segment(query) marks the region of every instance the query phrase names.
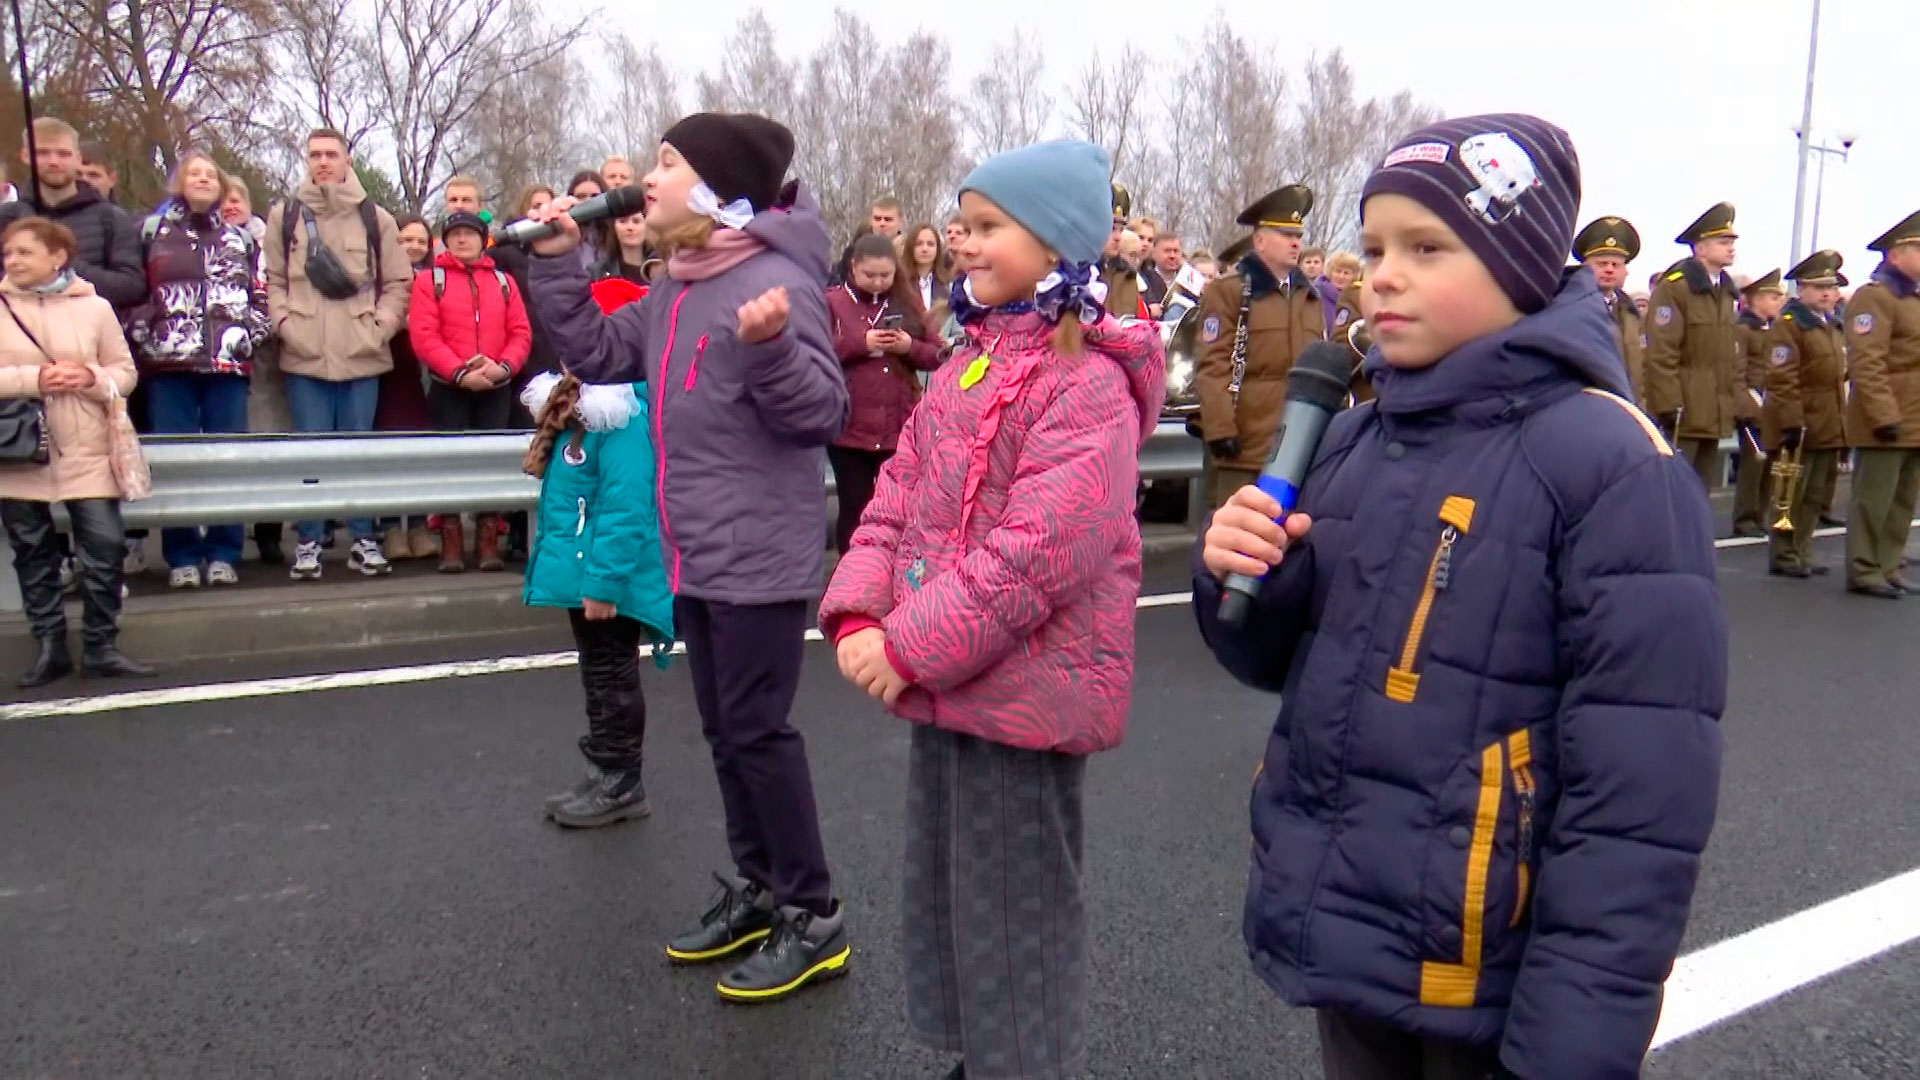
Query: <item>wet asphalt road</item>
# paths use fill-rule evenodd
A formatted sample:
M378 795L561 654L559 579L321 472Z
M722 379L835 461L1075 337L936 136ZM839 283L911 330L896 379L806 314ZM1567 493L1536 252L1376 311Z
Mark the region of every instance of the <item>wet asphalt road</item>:
M906 730L839 681L826 647L810 645L798 716L811 750L826 839L856 940L853 976L780 1007L741 1010L713 1000L713 970L670 970L658 947L702 908L724 855L719 802L682 667L648 676L650 820L596 833L562 834L540 818L539 799L574 776L581 700L572 668L0 723L0 1077L941 1077L952 1061L908 1044L900 1015L896 909ZM1276 703L1227 681L1203 650L1184 606L1141 610L1133 722L1127 743L1090 766L1087 816L1095 1077L1317 1077L1310 1019L1283 1006L1249 973L1238 934L1247 853L1245 793ZM1897 604L1848 598L1833 585L1766 578L1763 553L1751 548L1721 553L1722 581L1736 631L1722 811L1687 939L1690 951L1920 865L1919 599ZM1652 1077L1909 1077L1920 1075L1920 946L1909 945L1656 1053ZM1185 590L1179 558L1151 566L1147 593ZM177 683L274 673L210 666L167 673ZM372 667L447 658L422 648L341 666Z

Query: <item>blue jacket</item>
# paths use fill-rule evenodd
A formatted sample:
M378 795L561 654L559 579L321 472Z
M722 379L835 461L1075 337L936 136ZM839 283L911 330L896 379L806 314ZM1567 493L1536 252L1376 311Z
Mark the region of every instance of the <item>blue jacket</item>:
M655 458L645 400L636 395L632 401L633 415L623 428L585 433L578 464L567 461L568 435L562 434L550 456L539 499L537 535L526 565L524 599L529 606L581 608L585 598L614 603L619 614L643 623L657 644L673 639L672 597L662 556L654 483Z
M1202 568L1194 592L1201 632L1223 666L1248 685L1282 694L1283 704L1250 798L1254 847L1243 931L1254 967L1289 1002L1352 1011L1423 1036L1499 1046L1505 1067L1530 1080L1635 1077L1654 1030L1716 808L1728 647L1707 504L1697 479L1632 404L1613 328L1588 271L1570 272L1550 306L1419 371L1389 370L1375 353L1367 362L1378 400L1334 418L1300 496L1314 529L1265 580L1245 626L1234 632L1215 620L1221 589Z

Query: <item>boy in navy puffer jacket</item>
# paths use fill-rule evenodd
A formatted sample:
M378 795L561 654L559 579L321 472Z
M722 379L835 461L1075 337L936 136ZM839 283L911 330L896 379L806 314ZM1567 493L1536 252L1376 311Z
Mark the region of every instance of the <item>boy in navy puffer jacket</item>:
M1580 195L1577 157L1564 131L1530 116L1496 115L1441 122L1410 135L1389 153L1363 189L1364 310L1376 344L1365 365L1378 399L1334 419L1292 517L1252 486L1216 514L1204 538L1194 597L1202 634L1229 672L1284 699L1252 797L1253 854L1244 930L1255 969L1289 1002L1318 1009L1324 1061L1334 1077L1634 1077L1654 1032L1716 806L1728 648L1707 505L1691 472L1629 400L1624 364L1590 273L1564 270ZM1218 623L1219 578L1233 571L1266 575L1243 629Z

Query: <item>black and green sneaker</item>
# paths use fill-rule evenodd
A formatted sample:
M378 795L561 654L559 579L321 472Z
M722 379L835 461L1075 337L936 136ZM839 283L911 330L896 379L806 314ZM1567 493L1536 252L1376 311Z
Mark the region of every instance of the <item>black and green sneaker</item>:
M771 933L756 952L722 979L715 989L724 1000L740 1003L765 1003L785 999L813 982L844 976L851 951L843 923L843 908L837 901L831 916L821 917L798 907L780 907Z
M714 877L721 887L713 904L702 917L699 928L675 938L666 947L666 956L676 964L700 964L722 959L753 945L768 937L775 923L775 914L771 894L751 882L715 873Z

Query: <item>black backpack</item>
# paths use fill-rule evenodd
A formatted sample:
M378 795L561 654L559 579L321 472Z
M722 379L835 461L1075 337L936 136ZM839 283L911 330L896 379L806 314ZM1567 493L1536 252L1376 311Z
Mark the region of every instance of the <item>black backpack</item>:
M315 248L322 252L327 250L317 243L317 224L310 209L296 197L285 200L281 233L284 261L289 261L292 242L297 225L296 217L308 227L310 240L308 256L311 263L318 253ZM381 280L381 250L376 206L371 199L363 198L357 206L367 237L368 260L370 276L368 286L378 292ZM332 299L344 299L346 296L332 296L319 282L315 282L317 288Z

